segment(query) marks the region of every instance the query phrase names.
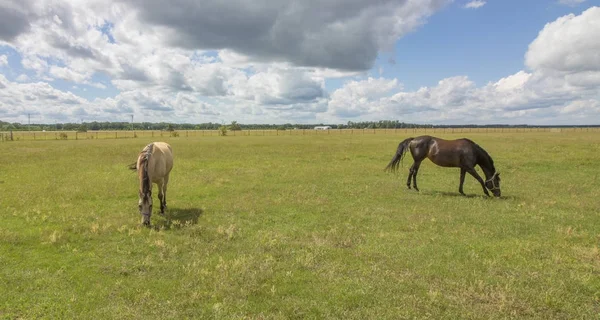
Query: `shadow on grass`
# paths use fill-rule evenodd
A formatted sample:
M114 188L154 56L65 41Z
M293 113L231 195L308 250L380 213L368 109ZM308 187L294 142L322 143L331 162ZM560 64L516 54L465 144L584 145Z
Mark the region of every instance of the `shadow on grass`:
M203 213L203 209L197 208L167 208L164 218L156 222L153 226L156 230L180 229L183 227L197 224L199 218Z
M475 198L495 200L514 200L518 198L514 196L508 196L494 197L493 195L489 196L489 197L483 194L471 194L461 195L461 194L457 192L439 191L421 191L419 192L426 195L449 196L454 197Z

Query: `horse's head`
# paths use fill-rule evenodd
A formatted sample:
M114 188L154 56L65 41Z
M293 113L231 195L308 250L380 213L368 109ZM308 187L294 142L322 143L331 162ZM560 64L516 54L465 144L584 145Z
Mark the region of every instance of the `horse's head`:
M139 200L138 205L139 211L142 217L142 224L149 226L150 224L150 219L152 211L152 200L151 191L148 190L146 193L144 193L140 191L139 196Z
M499 172L495 172L490 179L486 180L485 183L486 188L490 190L496 197L501 197L500 180Z

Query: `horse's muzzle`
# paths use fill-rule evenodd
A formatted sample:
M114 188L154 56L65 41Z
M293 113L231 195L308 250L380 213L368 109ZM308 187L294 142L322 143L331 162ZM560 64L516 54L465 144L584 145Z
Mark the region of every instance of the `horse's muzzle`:
M146 214L142 213L141 216L142 214L142 224L145 226L150 226L150 214Z

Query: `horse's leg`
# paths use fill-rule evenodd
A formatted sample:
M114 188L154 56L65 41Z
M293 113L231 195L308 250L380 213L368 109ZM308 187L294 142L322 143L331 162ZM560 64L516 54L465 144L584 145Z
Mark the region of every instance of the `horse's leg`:
M164 180L165 180L165 182L164 186L165 190L163 192L163 198L165 211L167 208L167 186L169 183L169 176L167 173L167 175Z
M466 171L466 169L461 167L460 170L460 177L459 192L460 194L465 195L463 191L463 187Z
M162 179L162 183L160 187L160 192L158 193L158 197L160 200L160 214L164 215L167 208L167 184L169 184L169 177L168 175Z
M488 196L490 196L488 191L482 178L480 176L476 171L474 168L470 168L466 170L468 171L467 172L473 176L481 185L485 194Z
M406 184L409 190L410 188L411 190L411 185L410 185L412 177L413 176L415 163L413 163L409 170L409 173Z
M416 179L420 165L422 161L422 160L415 162L414 166L413 181L413 187L416 191L420 191L419 190L417 186L417 181Z
M163 215L164 215L165 205L165 201L164 189L165 183L164 179L162 179L158 186L159 187L159 191L158 196L160 203L160 214Z

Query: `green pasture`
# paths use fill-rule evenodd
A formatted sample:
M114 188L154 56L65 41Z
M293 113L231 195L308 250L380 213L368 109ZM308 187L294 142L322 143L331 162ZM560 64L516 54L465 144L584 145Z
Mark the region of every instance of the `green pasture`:
M468 175L465 182L466 197L458 195L459 169L439 168L425 160L418 175L419 192L406 189L405 183L411 160L408 154L398 175L383 172L400 141L413 134L391 133L387 134L355 135L226 136L162 137L173 146L175 161L167 194L168 216L152 215L152 228L141 227L137 206L137 175L126 168L151 138L14 141L0 144L0 319L455 319L595 319L600 318L600 132L556 132L436 134L445 138L469 137L491 154L502 177L502 199L484 197L478 183Z

